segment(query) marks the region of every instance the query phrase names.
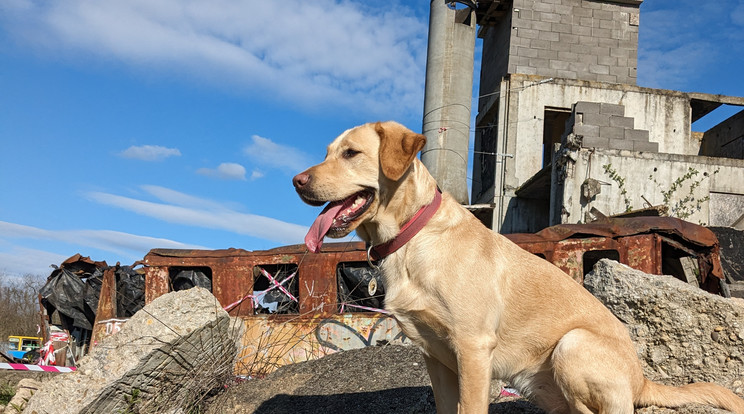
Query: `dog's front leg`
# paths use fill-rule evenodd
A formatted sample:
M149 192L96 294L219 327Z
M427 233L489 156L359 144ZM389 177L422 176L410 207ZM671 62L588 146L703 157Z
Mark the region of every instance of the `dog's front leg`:
M438 360L430 356L424 355L427 368L432 384L437 411L438 414L457 414L458 408L459 391L457 374L444 365Z
M458 353L458 375L460 395L460 409L459 414L484 414L488 412L492 368L490 359L491 353L487 347L479 348L471 345L460 349Z

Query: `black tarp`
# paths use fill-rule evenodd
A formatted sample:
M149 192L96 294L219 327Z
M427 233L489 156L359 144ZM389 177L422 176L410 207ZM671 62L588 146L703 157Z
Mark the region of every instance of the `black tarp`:
M51 315L55 310L59 312L61 316L68 318L70 324L74 327L91 330L95 313L93 313L93 319L89 319L85 311L86 284L81 278L65 268L61 268L54 270L47 280L47 282L39 291L42 305L47 309L47 313Z
M208 289L211 293L212 289L212 281L205 273L199 270L188 269L179 271L173 279L172 283L174 291L186 290L195 287L200 287Z
M63 327L71 331L75 328L91 330L95 320L104 273L108 269L114 269L116 281L117 299L117 317L130 317L144 306L144 294L145 284L144 275L138 272L129 266L107 267L104 262L96 262L97 267L80 260L70 262L69 260L50 274L45 285L40 289L41 303L50 315L58 311Z
M361 264L359 265L346 265L339 267L338 272L339 295L342 301L348 304L377 308L382 308L385 291L380 271L376 268ZM351 307L349 310L358 310Z
M131 317L138 311L144 307L145 301L144 297L145 285L145 279L144 275L137 272L130 266L121 266L116 269L117 301L117 317Z

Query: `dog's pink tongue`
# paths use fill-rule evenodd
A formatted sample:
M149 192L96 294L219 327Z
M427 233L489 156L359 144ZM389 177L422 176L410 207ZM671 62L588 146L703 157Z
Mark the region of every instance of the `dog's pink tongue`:
M323 243L323 239L333 223L334 219L343 207L343 203L340 202L327 205L314 221L304 239L307 247L312 253L318 253Z

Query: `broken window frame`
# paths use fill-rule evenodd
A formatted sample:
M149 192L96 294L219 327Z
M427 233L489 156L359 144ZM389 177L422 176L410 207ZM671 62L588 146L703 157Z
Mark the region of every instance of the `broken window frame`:
M336 267L337 295L337 309L339 313L367 313L371 312L386 313L383 308L385 293L381 272L377 269L366 262L360 261L352 261L350 262L339 262ZM359 269L366 268L371 270L371 280L362 279L357 282L356 286L350 288L350 284L355 283L343 270L345 267ZM362 285L365 280L368 286L365 293ZM370 288L375 291L370 293ZM373 284L373 288L368 287Z
M289 314L299 314L300 310L299 303L299 266L294 263L289 263L285 264L262 264L253 266L253 290L250 296L254 314L270 314L274 315ZM286 299L281 304L277 301L267 302L264 300L268 294L272 298ZM256 285L262 287L266 286L267 289L257 290ZM271 306L272 303L277 303L276 307Z

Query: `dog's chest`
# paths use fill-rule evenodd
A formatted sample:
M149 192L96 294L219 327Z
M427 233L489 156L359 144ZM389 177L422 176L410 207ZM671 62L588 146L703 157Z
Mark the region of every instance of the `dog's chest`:
M432 302L430 292L425 292L422 288L409 278L403 277L399 274L391 274L383 272L385 275L386 291L385 308L392 313L403 331L410 340L427 350L432 347L439 348L443 347L450 348L446 342L451 333L451 326L444 316L446 312L441 311L439 304Z

